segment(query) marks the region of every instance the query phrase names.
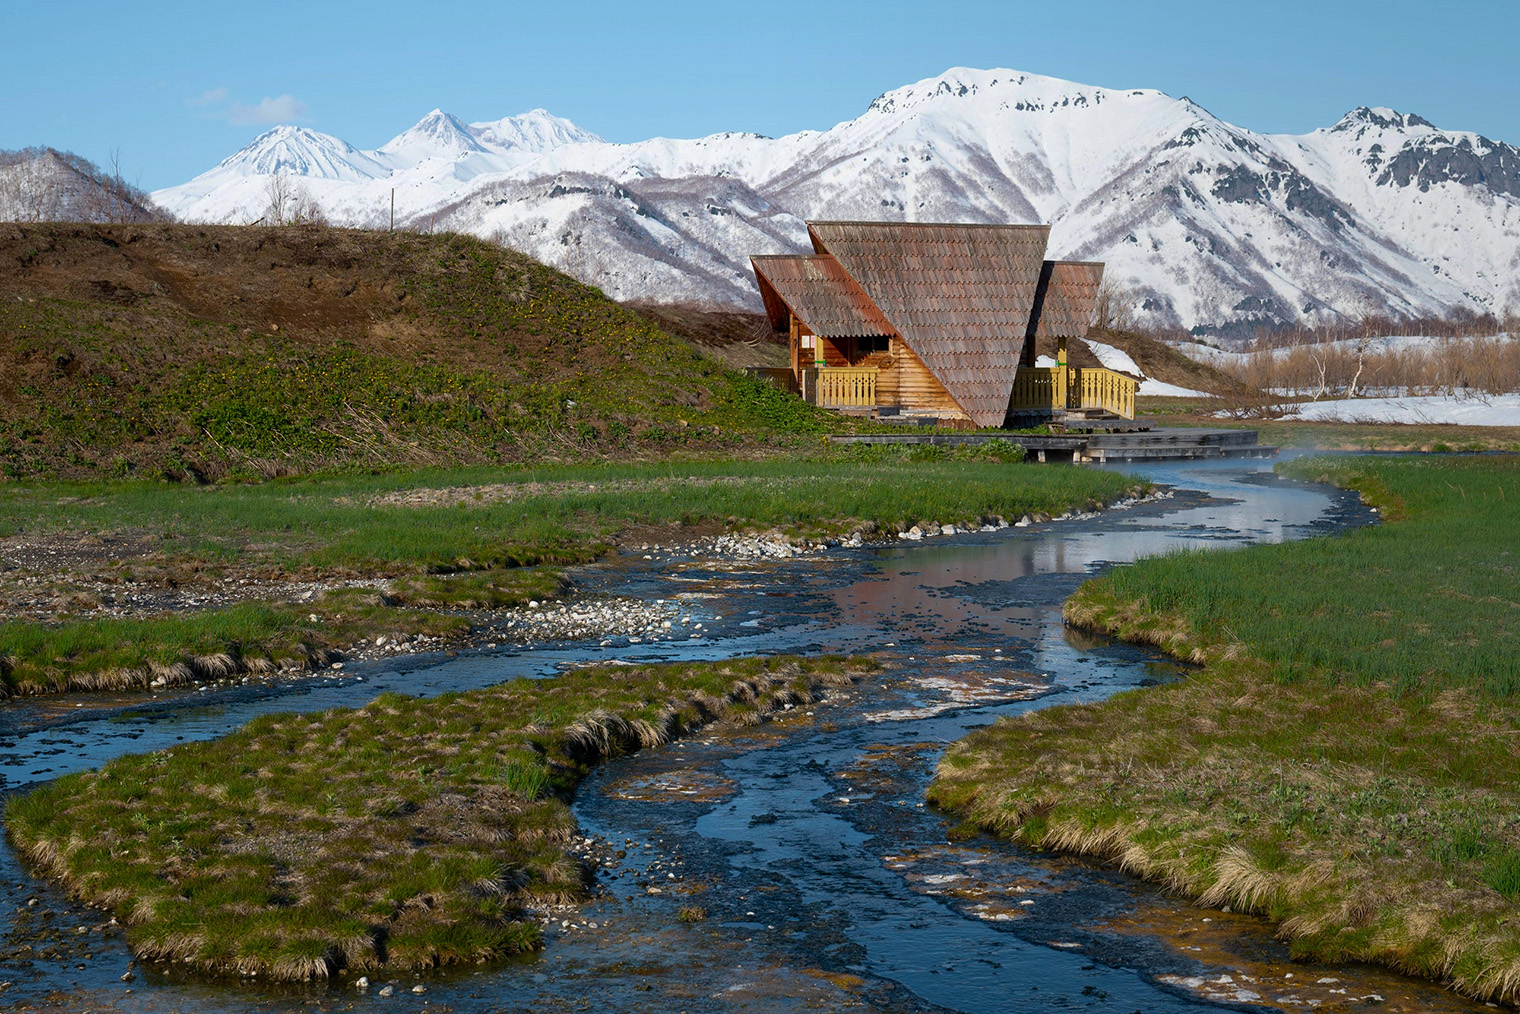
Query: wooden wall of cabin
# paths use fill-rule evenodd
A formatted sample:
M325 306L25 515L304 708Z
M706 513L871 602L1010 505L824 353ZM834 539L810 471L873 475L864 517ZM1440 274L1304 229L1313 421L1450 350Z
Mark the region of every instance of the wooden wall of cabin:
M898 335L890 336L888 349L862 353L855 338L829 338L812 334L806 325L794 316L791 322L791 356L794 375L814 365L817 355L816 350L803 347L803 337L811 336L821 350L824 364L831 367L853 366L877 368L876 405L917 412L932 412L946 419L968 419L966 415L922 361Z
M912 411L933 412L945 418L968 418L925 364L901 338L894 336L891 342L890 354L893 360L892 372L896 375L895 381L897 405L903 409ZM878 379L878 392L882 388Z

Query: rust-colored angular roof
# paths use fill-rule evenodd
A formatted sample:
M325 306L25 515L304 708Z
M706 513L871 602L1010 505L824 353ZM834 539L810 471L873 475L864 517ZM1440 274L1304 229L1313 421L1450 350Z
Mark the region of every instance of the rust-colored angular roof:
M751 258L765 306L774 328L785 331L788 326L788 308L816 334L832 337L858 337L891 334L893 328L833 257L825 255L770 255Z
M1083 338L1094 321L1105 264L1099 262L1044 261L1033 312L1028 323L1026 338Z
M1041 225L988 225L823 221L807 223L816 252L832 256L976 424L998 426L1004 420L1040 281L1050 226Z

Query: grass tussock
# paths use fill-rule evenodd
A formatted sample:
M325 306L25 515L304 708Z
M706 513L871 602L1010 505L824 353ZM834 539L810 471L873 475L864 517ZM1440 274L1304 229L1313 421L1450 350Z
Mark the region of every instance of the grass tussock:
M587 872L565 848L575 829L565 799L592 765L608 757L664 743L711 722L762 718L790 704L812 701L825 686L849 684L874 666L864 659L780 657L711 663L590 667L542 681L519 680L489 689L422 700L386 693L362 709L261 717L225 739L120 759L97 771L68 776L7 805L7 829L19 852L81 900L110 909L128 928L130 947L142 959L174 961L213 974L296 980L326 977L343 970L398 973L495 959L539 946L538 931L527 910L583 898Z
M1520 459L1319 459L1278 466L1287 473L1360 489L1396 522L1332 538L1145 560L1084 585L1066 606L1067 621L1149 643L1204 666L1177 684L1119 695L1101 704L1051 708L975 732L954 746L939 767L929 798L985 829L1033 844L1096 856L1213 905L1260 913L1276 921L1297 955L1318 960L1366 960L1446 981L1471 995L1507 1003L1520 996L1520 743L1520 613L1514 601L1520 514L1503 507L1520 496Z

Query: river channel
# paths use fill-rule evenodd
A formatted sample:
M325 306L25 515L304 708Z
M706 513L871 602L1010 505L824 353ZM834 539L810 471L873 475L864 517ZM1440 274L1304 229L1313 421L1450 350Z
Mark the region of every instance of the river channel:
M28 873L8 846L0 850L0 1009L128 1011L803 1011L1194 1011L1212 1009L1462 1011L1483 1009L1435 986L1367 967L1295 964L1259 919L1196 907L1116 871L956 831L954 821L923 806L924 790L946 745L994 719L1186 676L1154 653L1065 630L1059 604L1080 582L1112 565L1186 546L1229 547L1322 535L1376 520L1350 493L1278 479L1264 461L1153 464L1125 468L1169 487L1172 496L1088 518L775 562L623 558L576 575L583 591L675 600L702 630L679 641L486 650L367 663L337 676L192 693L10 701L0 711L0 769L7 793L123 755L221 735L262 713L362 705L385 689L423 696L554 673L582 661L709 659L764 653L873 652L885 671L762 727L721 730L607 763L582 785L573 804L590 853L601 861L595 898L546 926L544 952L521 961L431 976L280 987L182 978L155 967L134 967L119 931Z

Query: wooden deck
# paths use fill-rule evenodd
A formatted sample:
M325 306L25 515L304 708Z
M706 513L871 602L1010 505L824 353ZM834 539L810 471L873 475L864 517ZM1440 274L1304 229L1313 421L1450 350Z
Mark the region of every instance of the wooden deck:
M1082 369L1066 366L1050 367L1020 367L1016 375L1010 407L1012 414L1035 413L1055 413L1098 409L1126 419L1133 419L1135 411L1136 381L1129 376L1104 368Z
M820 367L801 370L800 385L803 398L811 404L826 408L873 408L877 406L877 385L879 370L873 367L847 366L843 367Z
M1132 461L1251 457L1275 457L1279 448L1259 445L1257 432L1253 430L1172 428L1130 432L1049 435L1016 433L914 433L857 434L830 436L833 443L971 445L999 440L1023 446L1030 457L1042 461L1070 461L1099 463Z

